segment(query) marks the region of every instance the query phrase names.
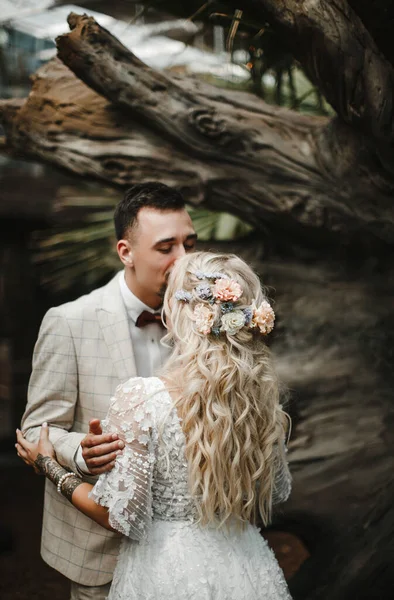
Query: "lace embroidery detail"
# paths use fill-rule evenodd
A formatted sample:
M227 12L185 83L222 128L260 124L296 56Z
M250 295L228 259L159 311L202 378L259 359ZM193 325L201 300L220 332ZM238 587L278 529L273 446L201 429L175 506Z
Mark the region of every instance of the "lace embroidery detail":
M155 402L146 392L143 379L135 378L119 386L116 390L115 395L111 400L107 417L102 423L103 431L118 434L125 443L125 448L122 454L117 457L113 470L109 473L101 475L90 495L94 501L109 509L109 524L125 535L136 540L141 540L147 538L152 518L152 480L157 440L155 425Z
M108 600L189 600L291 600L283 574L272 552L256 527L250 525L243 531L236 530L222 531L208 527L204 528L184 521L157 521L152 529L150 544L136 544L124 537Z

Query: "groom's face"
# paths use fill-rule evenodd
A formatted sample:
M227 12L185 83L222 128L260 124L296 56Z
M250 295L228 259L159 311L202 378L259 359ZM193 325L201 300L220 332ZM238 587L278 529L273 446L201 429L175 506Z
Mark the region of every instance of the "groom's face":
M168 278L175 261L186 253L194 251L197 237L191 220L186 210L167 210L163 211L148 207L144 207L138 213L136 225L129 234L131 266L128 275L129 285L134 294L145 303L153 308L161 305Z

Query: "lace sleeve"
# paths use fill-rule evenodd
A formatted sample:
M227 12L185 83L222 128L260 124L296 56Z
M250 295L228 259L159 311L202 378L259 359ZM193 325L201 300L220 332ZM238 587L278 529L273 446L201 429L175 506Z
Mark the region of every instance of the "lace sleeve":
M292 480L287 461L286 456L287 449L284 442L283 442L275 446L274 451L275 454L274 465L275 476L274 483L272 501L273 504L278 504L286 501L290 495L292 484Z
M152 511L151 487L154 462L154 454L155 444L153 426L154 407L145 390L144 380L140 378L134 378L116 388L115 396L111 399L110 406L106 419L102 423L103 431L117 434L125 443L125 447L122 453L116 459L114 468L110 472L101 475L90 494L95 502L109 509L109 522L112 527L127 536L138 541L146 538L151 524Z

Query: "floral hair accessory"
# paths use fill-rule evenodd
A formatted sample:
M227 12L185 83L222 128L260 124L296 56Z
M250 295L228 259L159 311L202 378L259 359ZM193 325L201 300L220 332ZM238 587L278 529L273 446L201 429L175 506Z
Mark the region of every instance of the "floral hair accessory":
M220 301L237 301L242 295L242 289L240 285L235 281L231 279L225 278L221 278L215 282L213 294L216 299Z
M195 290L198 297L203 300L208 300L212 299L213 296L211 286L207 283L201 283L196 286Z
M209 273L198 271L193 274L201 281L191 293L183 289L175 291L175 299L189 304L195 297L200 300L194 308L192 318L195 322L197 331L204 335L212 334L218 338L223 331L229 335L236 335L243 327L258 331L265 336L270 333L274 326L275 314L269 303L264 299L257 308L254 301L251 305L244 308L238 308L237 304L243 293L242 287L234 280L219 272ZM219 313L212 307L216 304L220 306Z
M261 333L266 335L270 333L274 329L275 314L271 306L267 301L263 300L259 307L255 307L255 305L252 305L253 311L253 316L249 326L252 328L258 327Z
M186 302L186 303L191 301L192 299L192 294L186 291L187 290L180 289L175 292L175 299L181 301Z
M245 315L243 311L239 309L238 309L228 312L222 316L221 321L221 331L224 331L231 335L238 333L238 331L244 327L245 323Z
M249 325L251 323L253 316L253 311L252 307L245 307L247 308L243 309L243 312L245 316L245 325Z
M214 314L212 310L205 304L200 303L195 306L193 314L193 319L196 323L196 327L198 332L205 335L210 334L214 320Z
M200 280L214 280L224 278L227 276L220 272L216 272L210 273L199 271L197 271L193 274Z
M227 301L229 302L222 302L220 305L221 312L224 314L229 312L233 311L235 307L234 302L233 302Z

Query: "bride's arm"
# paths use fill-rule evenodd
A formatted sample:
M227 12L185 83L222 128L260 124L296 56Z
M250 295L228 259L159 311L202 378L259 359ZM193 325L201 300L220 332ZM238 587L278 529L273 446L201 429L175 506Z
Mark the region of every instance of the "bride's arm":
M107 529L115 531L109 524L109 520L108 509L97 504L88 496L93 487L90 483L83 482L79 476L63 468L55 459L53 447L49 439L49 429L45 423L41 428L38 445L27 441L19 430L17 432L17 450L19 455L29 464L41 473L55 485L60 493L64 496L80 511Z
M70 482L66 481L63 486L62 494L80 511L103 527L111 531L117 531L109 523L109 514L108 509L95 503L89 496L93 486L85 482L71 481Z
M102 474L94 486L82 481L79 476L64 469L56 462L52 444L49 441L47 424L42 427L39 444L33 444L24 439L22 433L18 432L17 453L29 464L39 470L56 485L59 492L66 496L71 503L79 510L107 529L115 530L135 540L140 540L147 536L151 524L152 508L151 488L154 462L154 442L152 438L153 408L141 378L134 378L119 386L110 402L107 418L102 422L107 432L116 433L125 443L124 451L116 457L114 468L110 472Z

